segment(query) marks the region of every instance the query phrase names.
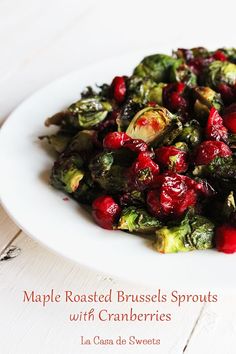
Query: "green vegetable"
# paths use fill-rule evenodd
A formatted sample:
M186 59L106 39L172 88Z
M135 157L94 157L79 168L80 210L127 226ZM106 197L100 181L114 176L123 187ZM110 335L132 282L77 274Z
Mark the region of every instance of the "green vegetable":
M90 98L81 99L71 105L68 109L73 115L73 118L70 123L74 126L78 128L91 129L105 119L107 115L112 109L112 107L110 103L99 96L89 97Z
M124 167L114 164L114 154L111 152L103 152L98 154L90 161L89 168L93 180L103 189L108 192L114 193L119 191L123 191L125 189L126 183L125 173L126 169Z
M169 70L171 66L175 63L176 59L170 56L162 54L156 54L145 57L140 64L136 67L133 74L142 77L147 77L152 79L158 83L159 82L165 82L169 81Z
M225 61L213 61L209 66L207 71L206 74L206 86L209 86L213 88L217 88L220 84L224 83L231 86L235 85L236 81L236 65L232 63Z
M214 90L209 87L206 87L201 86L194 88L194 93L197 99L196 100L194 106L194 111L197 117L205 121L209 114L210 108L214 107L215 108L219 111L221 110L223 106L223 102L220 94L215 92Z
M181 123L179 122L177 117L171 113L165 108L158 105L154 107L149 107L145 108L137 113L134 117L130 123L126 132L131 137L135 139L141 139L148 143L154 144L154 145L163 140L163 137L168 133L169 135L168 140L171 136L171 131L175 135L179 133L177 129L178 125L182 127Z
M196 76L192 71L184 62L182 59L179 59L171 66L170 71L170 81L175 82L183 82L190 86L192 86L196 85L197 81L197 77Z
M84 130L80 131L74 136L69 145L69 147L70 151L74 151L78 152L85 151L90 151L92 150L94 146L93 141L94 135L97 133L93 130Z
M198 166L194 169L193 174L197 176L210 176L215 178L226 179L231 179L236 180L236 161L233 157L229 156L231 157L216 157L210 164L202 166Z
M195 250L201 250L213 248L214 225L211 221L206 218L202 216L197 215L189 217L187 214L186 217L178 224L171 226L165 226L161 228L156 231L156 239L155 248L158 252L165 253L173 253L181 251L185 252Z
M161 227L161 222L156 218L148 214L144 209L133 206L129 206L131 207L124 208L122 211L118 224L118 229L125 230L132 232L145 233L154 233L156 229Z
M178 135L178 140L187 143L190 147L194 147L197 145L201 142L201 128L198 121L194 120L192 120L184 124L183 129L179 136Z
M39 137L42 141L42 139L47 139L47 141L53 148L57 153L62 153L66 148L71 140L71 136L62 132L59 131L57 134L55 134L47 136L43 136Z
M50 182L54 187L58 189L63 190L68 193L72 193L76 191L80 184L80 182L84 176L84 171L81 169L83 165L83 161L79 155L75 155L69 156L61 155L56 161L53 166L50 178Z
M155 102L161 106L163 102L162 97L163 89L166 85L167 84L161 82L157 83L151 79L147 78L143 78L138 76L133 75L129 80L129 88L130 94L134 102L140 103L141 104L145 104L149 102Z

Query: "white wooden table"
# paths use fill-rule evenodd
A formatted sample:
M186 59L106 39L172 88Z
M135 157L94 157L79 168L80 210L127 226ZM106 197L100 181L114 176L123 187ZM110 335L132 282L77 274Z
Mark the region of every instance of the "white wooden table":
M40 292L47 292L53 288L58 292L68 289L87 293L95 291L106 292L110 289L123 289L129 293L149 292L154 289L148 289L100 274L63 258L32 240L17 227L1 208L0 217L0 354L55 353L124 353L199 354L234 354L236 350L236 296L232 294L222 297L218 303L210 305L184 305L180 310L173 306L163 304L160 309L164 312L172 312L174 320L169 323L124 323L120 322L108 324L99 322L70 323L68 319L69 313L83 311L89 309L88 304L49 304L44 308L39 304L26 304L22 302L23 290L34 290ZM16 105L35 90L59 76L70 71L102 59L141 49L148 52L153 48L157 49L167 41L174 48L179 46L210 45L214 47L225 45L233 46L235 6L228 1L224 1L227 15L222 19L221 13L224 9L207 6L206 2L194 2L192 11L189 1L175 2L164 2L160 4L155 0L135 2L127 0L112 1L80 0L0 0L0 41L1 45L0 68L0 121L2 122ZM98 335L104 338L112 338L118 335L144 337L156 337L161 339L161 346L110 346L80 346L80 335L91 337ZM110 304L108 307L110 312L122 312L128 309L129 305ZM153 311L153 306L138 304L135 308L141 312ZM202 26L192 25L200 17ZM221 18L219 27L215 21L217 17Z

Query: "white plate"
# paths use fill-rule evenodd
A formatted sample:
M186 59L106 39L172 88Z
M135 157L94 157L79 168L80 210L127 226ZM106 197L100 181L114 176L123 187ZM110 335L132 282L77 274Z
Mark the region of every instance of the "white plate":
M63 201L64 194L51 188L47 182L53 159L42 146L37 137L50 131L44 127L44 119L78 99L80 93L85 86L96 83L111 82L112 76L131 73L132 68L141 60L141 55L134 55L104 62L70 74L56 81L34 94L19 106L9 117L1 130L0 137L0 189L2 204L13 219L27 234L60 253L82 264L103 272L111 274L137 282L160 287L183 289L229 289L235 287L235 276L231 277L236 265L236 255L225 255L214 250L164 255L156 253L145 240L136 236L118 231L107 231L100 228L94 223L89 215L74 201Z

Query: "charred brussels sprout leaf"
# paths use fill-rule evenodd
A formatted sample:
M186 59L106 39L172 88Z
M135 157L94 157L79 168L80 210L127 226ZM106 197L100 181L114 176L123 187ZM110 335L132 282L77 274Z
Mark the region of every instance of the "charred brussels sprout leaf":
M129 206L131 207L124 208L121 214L118 225L118 229L125 230L132 232L145 233L149 234L150 233L154 233L156 229L161 227L161 222L156 218L147 213L144 209L135 207L136 206Z
M196 97L196 100L194 106L194 111L197 117L201 119L202 118L203 119L208 117L210 108L214 107L215 108L219 111L221 110L223 106L223 102L220 94L215 92L214 90L209 87L207 87L199 86L194 89L194 93Z
M166 108L159 106L149 107L145 108L137 113L130 123L126 132L131 137L135 139L141 139L147 143L153 144L155 145L159 142L163 140L164 136L168 134L167 138L170 139L171 135L170 132L179 134L179 130L176 130L178 124L182 126L175 115L171 114Z
M157 82L165 82L169 80L169 70L171 66L175 63L176 59L170 56L162 54L156 54L145 57L140 64L136 67L133 74L142 77L147 77L152 79Z
M53 135L47 136L42 136L38 138L41 139L47 139L47 141L57 153L62 153L66 148L71 140L71 136L63 133L64 132L58 132L58 133Z
M190 86L192 86L196 85L197 81L197 77L196 76L189 67L185 64L183 60L179 59L171 66L170 73L170 81L177 82L183 82Z
M68 109L73 115L73 119L71 119L71 125L72 125L78 128L87 129L91 129L105 119L107 115L112 109L112 107L110 103L99 96L94 96L92 97L84 98L72 104Z
M190 147L194 147L197 145L201 142L201 128L198 121L194 120L191 120L191 121L184 124L183 129L179 136L178 135L178 140L187 143Z
M155 246L156 250L162 253L175 253L181 251L185 252L195 250L201 250L213 248L214 225L211 221L206 218L202 216L197 215L189 217L188 214L179 224L171 226L165 226L161 228L156 231L156 241Z
M75 192L84 176L84 171L80 168L82 168L83 162L79 155L74 155L69 157L67 156L60 156L58 160L54 164L51 174L50 178L50 182L54 187L58 189L63 190L68 193L72 193Z
M232 63L225 61L214 61L209 65L208 70L206 74L206 85L215 88L217 88L219 84L225 83L226 84L231 86L235 85L236 81L236 65Z

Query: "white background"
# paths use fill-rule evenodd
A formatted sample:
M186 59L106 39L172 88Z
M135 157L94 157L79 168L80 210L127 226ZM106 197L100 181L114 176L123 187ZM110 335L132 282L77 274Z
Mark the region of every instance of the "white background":
M235 46L235 14L236 6L232 0L219 3L211 1L158 1L151 0L141 1L121 0L117 1L101 0L40 0L0 0L0 121L2 122L16 105L31 93L59 76L103 59L138 51L144 54L157 51L165 43L174 48L203 45L213 48L223 46ZM13 239L13 244L21 248L21 252L19 256L7 262L0 262L0 353L70 353L148 353L177 354L181 353L234 354L236 341L235 300L234 294L221 299L217 305L187 305L181 310L164 306L160 309L165 312L173 311L174 320L169 324L102 324L97 322L90 324L70 324L67 319L69 312L81 310L78 305L68 306L50 304L47 308L22 304L22 290L30 288L40 291L47 291L53 287L59 291L67 288L88 292L96 289L102 292L110 289L125 289L130 292L152 291L93 272L53 254L24 235L1 210L0 221L0 252ZM126 336L133 334L145 337L161 337L162 347L130 347L120 348L104 347L81 348L79 338L81 334L92 336L98 334L109 338L120 334ZM111 312L122 310L111 304ZM145 306L137 309L148 311L151 307ZM87 79L91 84L92 78ZM129 308L124 306L122 311Z

